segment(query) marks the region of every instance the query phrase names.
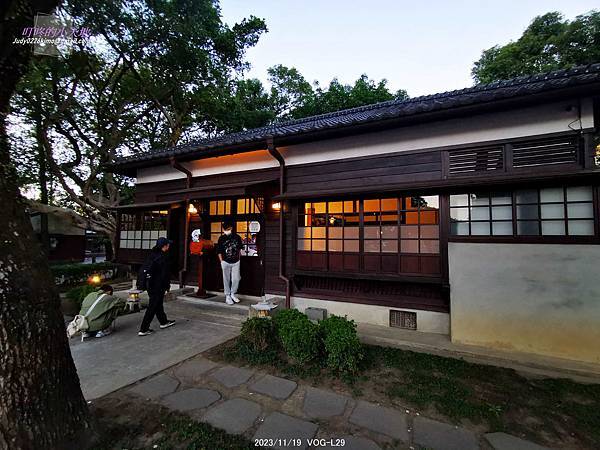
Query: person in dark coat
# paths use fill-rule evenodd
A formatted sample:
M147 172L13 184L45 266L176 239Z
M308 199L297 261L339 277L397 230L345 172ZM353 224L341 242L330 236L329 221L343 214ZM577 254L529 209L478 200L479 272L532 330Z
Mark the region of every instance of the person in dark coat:
M165 312L163 303L165 294L170 288L170 281L169 264L167 254L170 245L172 241L164 237L157 238L156 244L148 258L148 262L150 276L147 282L147 289L149 297L149 304L144 315L138 334L140 336L146 336L154 332L149 326L156 315L161 329L167 328L175 324L175 320L168 320Z

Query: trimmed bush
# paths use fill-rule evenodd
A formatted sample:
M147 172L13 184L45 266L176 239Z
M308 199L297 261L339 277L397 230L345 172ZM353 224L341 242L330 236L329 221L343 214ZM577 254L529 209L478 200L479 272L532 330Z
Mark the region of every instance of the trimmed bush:
M284 350L290 359L297 364L304 364L314 359L318 356L320 347L319 332L319 328L309 320L307 316L295 309L281 310L273 319L279 339Z
M256 351L263 351L277 346L277 336L272 319L255 317L254 318L250 318L243 322L240 336L240 340Z
M73 285L85 282L89 277L96 274L100 276L102 280L106 280L114 278L117 274L119 267L124 267L110 262L100 262L102 263L88 264L81 263L65 264L56 264L49 266L57 286L63 286Z
M96 291L98 287L90 285L82 285L84 286L79 286L71 289L67 291L65 295L68 299L77 304L78 308L78 313L81 308L81 305L84 298L89 294Z
M321 321L319 325L327 358L327 366L334 371L348 374L352 374L358 372L358 365L363 357L363 349L357 335L355 322L344 317L332 315Z

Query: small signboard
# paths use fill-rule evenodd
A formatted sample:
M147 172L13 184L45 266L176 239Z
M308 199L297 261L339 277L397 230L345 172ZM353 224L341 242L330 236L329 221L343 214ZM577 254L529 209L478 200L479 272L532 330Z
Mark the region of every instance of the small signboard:
M261 228L261 226L259 222L257 221L251 221L249 224L249 231L250 233L255 234L259 232Z

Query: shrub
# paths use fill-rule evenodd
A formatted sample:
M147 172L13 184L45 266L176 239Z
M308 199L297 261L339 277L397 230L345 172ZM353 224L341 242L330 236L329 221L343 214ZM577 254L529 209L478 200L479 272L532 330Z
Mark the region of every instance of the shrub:
M66 297L70 300L74 302L78 305L78 310L80 310L82 302L85 297L92 292L97 291L98 287L90 285L84 285L73 288L66 292Z
M255 351L264 351L270 348L276 347L277 341L277 337L272 319L255 317L246 320L242 325L240 340L248 345Z
M320 322L319 326L324 345L325 351L327 355L327 366L334 371L348 374L352 374L358 372L358 365L363 357L363 350L356 331L356 326L355 322L344 317L332 315Z
M88 264L81 263L63 264L54 264L49 267L55 280L55 284L58 286L65 286L77 284L84 282L91 276L95 274L100 275L103 280L114 278L119 270L124 266L120 266L111 262L100 262L102 263Z
M275 327L282 346L284 350L290 359L297 364L304 364L314 359L319 353L320 343L318 330L318 326L312 323L307 316L294 309L280 311L274 318Z

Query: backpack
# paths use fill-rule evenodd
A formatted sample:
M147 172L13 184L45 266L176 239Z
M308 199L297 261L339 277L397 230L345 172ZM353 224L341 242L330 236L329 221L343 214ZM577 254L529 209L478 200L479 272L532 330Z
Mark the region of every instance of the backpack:
M87 315L89 315L102 298L103 298L108 294L104 293L104 294L99 295L92 305L86 313L86 315L77 314L67 327L67 336L70 338L74 337L78 332L86 332L89 328L89 324L87 320Z
M153 265L157 258L155 255L151 254L144 262L140 269L139 268L136 284L137 290L144 291L148 290L150 280L152 275L151 273Z

